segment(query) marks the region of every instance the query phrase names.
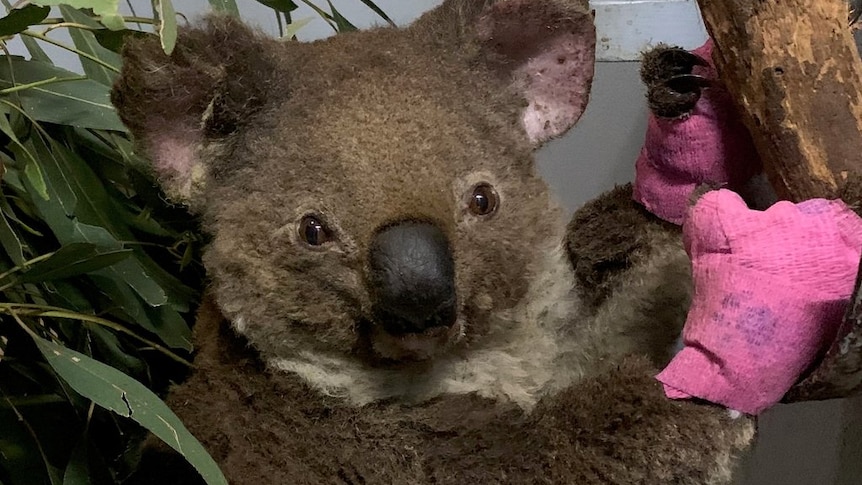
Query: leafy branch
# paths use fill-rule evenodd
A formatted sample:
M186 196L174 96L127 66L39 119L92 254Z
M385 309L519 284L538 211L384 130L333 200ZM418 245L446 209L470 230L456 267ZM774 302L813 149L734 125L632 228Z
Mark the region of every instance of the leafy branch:
M191 327L204 282L200 253L205 237L198 231L198 221L183 209L167 204L110 102L110 88L121 68L120 50L127 37L158 36L167 54L176 46L178 15L171 0L142 1L137 13L131 0L126 1L130 16L120 11L118 0L31 0L14 3L0 0L8 12L0 23L0 103L0 431L0 483L5 485L121 482L137 466L137 447L149 431L182 453L210 485L226 483L214 462L159 397L171 383L182 379L191 368ZM273 10L282 37L292 39L309 20L292 18L301 4L311 9L338 33L357 29L330 1L255 0ZM57 67L42 46L52 46L75 55L80 62L82 74ZM211 9L239 17L240 9L234 0L209 0ZM8 53L7 41L20 40L29 54L26 58ZM371 0L358 0L391 25L392 21ZM72 42L58 40L67 33Z

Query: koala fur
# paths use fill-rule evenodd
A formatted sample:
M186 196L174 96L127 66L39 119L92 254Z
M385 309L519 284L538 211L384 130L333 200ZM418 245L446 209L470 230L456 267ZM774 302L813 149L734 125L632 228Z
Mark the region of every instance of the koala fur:
M586 0L448 0L408 28L376 28L306 44L273 40L229 18L215 17L182 32L170 58L153 39L129 40L112 101L149 158L167 193L199 214L212 240L203 258L211 284L195 328L195 369L187 381L172 388L167 401L218 462L232 483L728 483L736 456L753 437L753 424L746 418L732 420L718 407L666 400L652 375L667 358L683 321L690 293L688 261L676 231L635 208L623 187L582 209L568 228L545 183L536 174L532 153L541 143L570 129L585 108L593 72L594 28ZM405 298L428 303L429 274L446 273L451 265L451 297L430 302L449 307L414 322L400 303L384 300L380 282L390 278L409 286ZM142 464L136 483L198 483L195 474L167 450L153 450ZM408 242L395 246L409 266L380 257L381 234L396 234ZM395 320L421 324L416 331L390 331ZM439 261L422 259L425 245L447 253ZM413 287L400 272L406 269L422 275ZM413 226L435 233L435 237L414 239Z

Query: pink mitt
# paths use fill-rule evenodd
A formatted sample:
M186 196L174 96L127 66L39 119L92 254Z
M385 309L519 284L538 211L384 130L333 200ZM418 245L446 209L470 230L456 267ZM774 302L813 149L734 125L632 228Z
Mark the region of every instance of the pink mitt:
M636 173L633 190L633 199L663 220L682 225L689 202L689 197L697 186L704 184L724 186L735 190L762 170L762 165L747 131L733 107L732 99L719 80L712 61L712 41L708 40L706 44L691 52L706 61L708 66L693 66L692 74L699 75L711 81L710 87L703 88L699 99L690 113L682 118L661 118L650 112L644 145L636 162Z
M658 376L668 397L678 399L696 397L750 414L757 414L779 401L782 397L834 339L852 292L862 249L862 220L841 201L815 199L796 204L781 201L764 212L749 210L738 195L728 189L706 193L690 211L683 228L686 249L692 261L695 293L683 334L684 347Z

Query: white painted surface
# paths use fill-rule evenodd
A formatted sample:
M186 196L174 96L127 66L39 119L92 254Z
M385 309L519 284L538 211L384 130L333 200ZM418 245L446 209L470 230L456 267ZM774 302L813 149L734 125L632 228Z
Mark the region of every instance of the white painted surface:
M705 42L707 35L695 0L592 0L591 5L595 11L595 19L597 31L597 58L601 61L627 61L638 60L642 52L661 42L691 49L698 47Z

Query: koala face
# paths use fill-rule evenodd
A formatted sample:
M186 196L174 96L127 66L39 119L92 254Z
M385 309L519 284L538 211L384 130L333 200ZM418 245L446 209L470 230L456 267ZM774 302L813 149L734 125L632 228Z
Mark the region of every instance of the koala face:
M536 176L532 154L538 144L574 125L585 105L593 68L594 31L585 1L511 1L496 2L452 0L405 29L375 29L308 44L272 41L230 19L210 18L203 27L183 32L172 57L162 55L153 41L135 41L125 50L125 67L113 95L121 116L150 156L169 194L184 201L201 214L213 241L204 256L214 295L225 316L266 357L325 355L372 367L412 366L453 352L470 353L509 325L500 316L519 306L541 270L539 261L562 241L564 225L544 183Z
M358 43L353 38L336 39L328 48L362 66L375 65L328 87L323 94L314 82L282 80L295 93L270 113L260 114L259 129L240 138L233 153L242 169L231 174L227 182L213 190L206 212L214 240L206 260L220 303L232 319L242 318L244 332L256 343L282 356L288 348L311 349L399 361L427 359L457 343L479 342L489 328L488 315L513 306L523 297L534 262L550 241L559 242L561 223L550 202L546 187L534 174L530 143L492 115L504 101L480 90L458 65L446 66L411 51L416 48L391 31L376 31ZM310 80L339 78L332 65L307 66L301 75ZM307 102L315 105L315 111L297 116Z

